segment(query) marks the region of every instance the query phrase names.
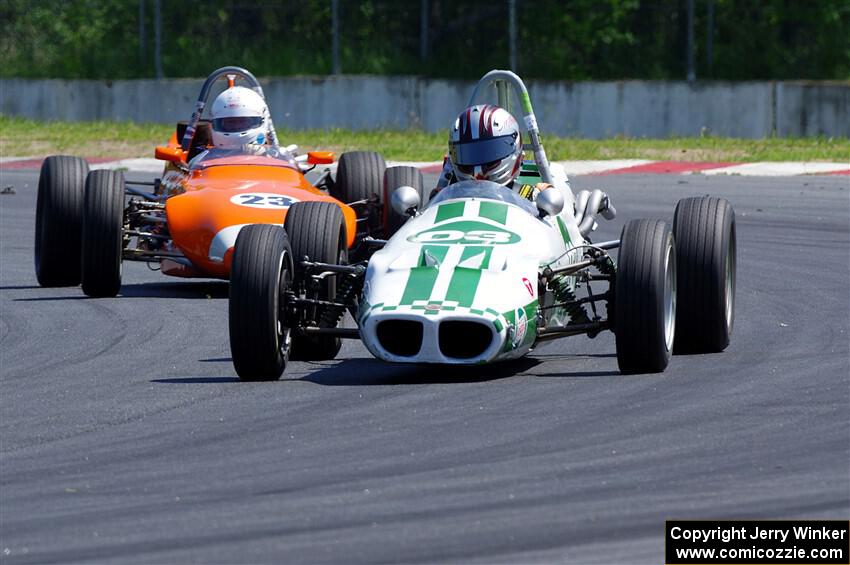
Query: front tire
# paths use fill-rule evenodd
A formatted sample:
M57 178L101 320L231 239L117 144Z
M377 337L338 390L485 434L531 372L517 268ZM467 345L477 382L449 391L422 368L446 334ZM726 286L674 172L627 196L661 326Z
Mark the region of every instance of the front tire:
M124 198L125 186L123 173L104 169L90 172L86 180L83 214L81 274L82 288L85 294L91 297L113 297L119 292L121 285L122 267Z
M661 221L647 220L632 220L625 225L622 231L616 280L614 312L617 357L620 370L624 373L647 373L662 372L667 367L672 352L676 329L676 253L673 235L667 224Z
M250 381L267 381L279 379L285 368L292 347L291 332L285 317L285 295L291 284L294 265L289 241L284 230L280 226L266 225L248 225L240 231L234 247L230 283L229 308L229 330L231 354L235 369L241 380Z
M345 203L376 198L381 199L384 173L386 166L384 158L379 153L364 151L355 151L342 154L339 160L336 178L330 195Z
M37 280L42 287L74 286L80 283L80 266L81 254L80 249L85 181L89 170L88 164L81 158L69 156L50 156L45 159L42 165L39 178L35 230L35 268Z
M736 233L734 212L728 200L714 197L694 197L680 200L675 211L673 229L677 246L678 284L679 306L677 312L677 332L675 344L675 353L707 353L723 351L729 344L734 322L734 298L736 282Z
M290 207L287 213L284 226L290 241L296 264L294 282L297 293L309 298L332 302L337 296L337 277L330 276L320 283L316 283L297 266L307 257L313 262L333 264L343 264L347 262L347 239L343 215L339 206L331 202L314 202L297 203ZM296 336L294 351L298 359L307 360L326 360L335 358L341 347L341 338L333 336ZM304 309L304 323L324 327L335 327L321 321L322 308L310 307Z
M363 151L355 151L342 154L339 160L335 180L330 186L330 195L342 202L347 204L359 201L368 201L355 207L359 219L364 222L358 225L358 236L366 235L378 232L382 229L381 204L383 193L383 182L386 165L384 158L379 153Z

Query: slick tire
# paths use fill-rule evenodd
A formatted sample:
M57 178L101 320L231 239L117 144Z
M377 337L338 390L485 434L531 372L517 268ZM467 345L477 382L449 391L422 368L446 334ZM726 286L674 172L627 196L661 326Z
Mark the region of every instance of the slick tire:
M676 250L672 232L665 222L652 220L632 220L625 225L622 231L619 253L619 263L616 277L614 314L617 358L621 373L651 373L662 372L667 367L672 352L676 329Z
M89 171L88 164L81 158L69 156L51 156L46 158L42 165L39 178L35 227L35 252L34 256L36 276L40 286L47 287L74 286L80 284L80 249L85 179Z
M97 170L89 173L86 179L83 212L81 278L83 292L90 297L111 297L117 295L121 287L122 267L124 199L125 186L123 174L117 171L105 170Z
M294 283L298 293L306 297L332 302L337 296L337 277L330 276L317 286L310 278L305 275L299 265L306 257L313 262L336 264L343 264L347 262L347 237L343 215L339 206L331 202L299 202L290 207L287 213L284 226L290 240L295 264L295 276ZM341 339L334 336L294 336L293 341L293 356L303 360L326 360L335 358L341 347ZM306 307L303 312L303 319L307 324L322 327L336 327L336 322L330 323L326 320L322 321L323 307Z
M411 186L419 193L421 203L420 207L424 208L427 202L427 195L424 191L424 183L423 176L420 170L414 167L406 166L397 166L387 168L384 174L383 189L384 214L383 219L385 238L390 238L409 219L407 215L400 214L391 207L391 195L399 186Z
M342 154L339 160L336 178L330 195L345 203L377 197L380 201L383 193L383 181L386 164L384 159L379 153L363 151L355 151Z
M291 249L286 233L280 226L266 225L248 225L239 232L233 251L228 310L231 357L238 376L244 381L268 381L280 379L287 364L291 349L291 331L285 319L285 297L291 283L294 267Z
M730 203L725 199L713 197L695 197L679 200L674 215L673 233L676 241L678 277L677 281L678 305L677 309L675 353L709 353L722 351L729 345L734 323L734 301L736 282L736 232L734 211Z

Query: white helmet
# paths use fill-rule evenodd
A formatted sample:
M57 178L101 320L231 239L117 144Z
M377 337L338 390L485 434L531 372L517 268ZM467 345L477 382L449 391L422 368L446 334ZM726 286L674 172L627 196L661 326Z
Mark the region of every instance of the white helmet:
M517 121L509 112L497 106L488 104L469 107L459 115L450 133L449 146L449 157L456 177L459 181L476 179L487 180L506 186L517 177L522 161L522 140Z
M233 86L222 92L214 101L210 114L212 121L212 139L215 147L227 149L240 147L246 144L264 144L267 137L267 119L269 114L267 105L261 96L253 90L240 86Z

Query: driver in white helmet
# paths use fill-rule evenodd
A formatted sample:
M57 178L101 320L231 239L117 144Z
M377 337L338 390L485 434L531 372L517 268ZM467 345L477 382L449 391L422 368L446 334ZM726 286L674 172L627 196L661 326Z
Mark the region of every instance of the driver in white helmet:
M508 111L495 105L486 104L469 107L459 114L449 135L449 151L435 193L451 183L467 180L488 180L507 187L516 192L521 196L533 201L542 186L520 185L516 180L519 174L523 158L523 149L522 138L517 121Z
M212 139L215 149L234 150L254 155L286 159L295 164L294 156L288 148L281 148L274 144L270 134L270 115L269 110L262 96L252 89L240 86L231 86L218 95L213 103L210 113L212 124Z
M258 93L251 89L240 86L233 86L220 93L213 103L210 113L212 124L212 139L215 147L221 149L237 149L247 145L264 145L268 140L269 133L268 122L269 112L266 103Z

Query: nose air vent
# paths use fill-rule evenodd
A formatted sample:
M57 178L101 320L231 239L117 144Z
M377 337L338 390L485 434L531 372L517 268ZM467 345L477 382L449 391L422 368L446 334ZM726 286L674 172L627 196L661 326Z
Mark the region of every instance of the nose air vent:
M423 327L421 322L409 320L387 320L379 322L376 328L377 339L382 347L388 352L394 355L406 357L414 356L420 351L423 337Z
M493 338L493 334L489 326L478 322L458 320L449 320L441 323L439 329L439 346L443 356L459 359L470 359L482 355L489 347Z

